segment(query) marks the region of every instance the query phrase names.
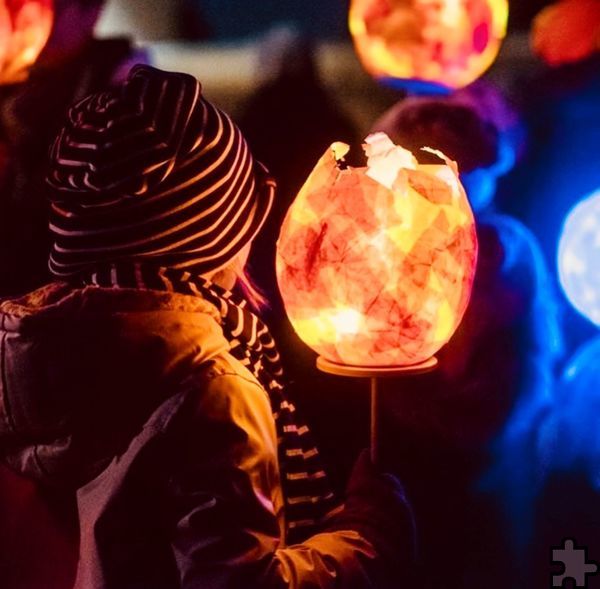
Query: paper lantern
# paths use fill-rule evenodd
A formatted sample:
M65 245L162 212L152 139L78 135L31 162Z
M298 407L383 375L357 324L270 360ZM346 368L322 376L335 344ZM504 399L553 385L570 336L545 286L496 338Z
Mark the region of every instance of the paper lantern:
M298 335L319 354L330 361L357 366L407 366L427 360L450 338L460 321L467 305L474 275L477 245L473 215L453 162L437 165L419 165L411 152L393 144L385 133L375 133L366 139L367 167L341 169L339 162L349 149L346 144L336 143L322 156L286 215L278 242L276 262L277 279L289 318Z
M543 9L535 18L532 29L531 42L534 52L552 66L575 62L588 57L600 49L600 0L562 0Z
M600 189L576 205L567 216L559 242L558 255L558 267L560 283L568 299L575 308L579 312L600 327Z
M26 79L29 68L36 60L47 42L53 25L53 0L0 0L0 83L5 84L18 82Z
M358 56L366 70L378 80L404 84L408 81L454 89L467 85L479 77L493 63L505 34L508 16L508 0L352 0L349 15L349 27Z

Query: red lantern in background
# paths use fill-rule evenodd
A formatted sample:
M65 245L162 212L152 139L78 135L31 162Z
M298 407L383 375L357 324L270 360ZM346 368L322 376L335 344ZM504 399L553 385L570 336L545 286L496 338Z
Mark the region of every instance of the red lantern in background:
M420 165L411 152L393 144L384 133L376 133L366 139L367 167L340 169L339 162L349 147L337 142L322 156L287 213L278 242L276 263L278 283L290 321L300 337L321 356L336 363L358 366L407 366L425 361L438 351L452 336L466 309L474 276L477 247L474 218L454 164L437 152L447 163L438 165Z
M0 0L0 83L5 84L14 83L26 79L29 68L34 64L49 38L53 23L53 0Z
M405 83L410 81L436 85L451 89L465 86L477 79L494 61L506 32L508 13L508 0L352 0L349 13L349 26L358 56L368 73L380 80Z
M600 49L600 0L562 0L543 9L536 17L534 21L531 36L531 42L534 52L552 66L575 62L588 57Z

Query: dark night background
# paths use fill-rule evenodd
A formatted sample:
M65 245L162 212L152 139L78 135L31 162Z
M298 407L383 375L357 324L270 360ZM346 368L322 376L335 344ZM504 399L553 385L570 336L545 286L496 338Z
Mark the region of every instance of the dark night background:
M478 361L487 371L492 392L474 400L465 395L439 394L436 375L385 381L383 431L384 463L404 480L415 507L422 540L423 589L540 589L551 586L550 550L569 535L590 548L589 557L600 562L600 464L598 346L589 347L575 359L593 372L586 389L564 387L551 401L530 396L520 401L493 396L510 379L505 350L512 347L511 335L503 332ZM369 441L368 382L324 375L315 369L315 354L296 337L285 319L273 285L273 249L280 221L291 199L323 150L335 139L358 144L376 118L405 95L378 85L364 73L353 52L346 24L347 2L340 0L195 0L137 2L110 0L97 29L99 36L129 35L149 51L150 59L163 69L188 71L200 78L206 96L231 114L245 132L254 151L279 176L280 200L273 215L251 256L252 274L274 303L265 313L280 347L298 404L313 428L337 488L341 491L357 454ZM527 137L515 167L499 181L495 202L499 210L520 220L538 239L557 302L564 343L554 376L558 378L582 347L600 333L597 328L572 309L558 284L556 250L565 215L582 198L600 187L600 54L553 71L529 49L528 35L533 17L551 1L512 0L507 38L498 58L483 79L499 87L521 114ZM526 488L540 461L552 466L547 447L559 453L585 436L590 440L586 456L571 464L560 463L540 488ZM276 48L288 48L282 26L290 27L297 41L288 54ZM493 258L497 243L483 232L479 239ZM563 399L570 409L557 417L545 404L560 408ZM589 580L589 589L600 588L600 575ZM492 464L500 452L504 460L494 474ZM274 89L269 84L282 79L283 85ZM596 472L596 480L590 483L589 472Z

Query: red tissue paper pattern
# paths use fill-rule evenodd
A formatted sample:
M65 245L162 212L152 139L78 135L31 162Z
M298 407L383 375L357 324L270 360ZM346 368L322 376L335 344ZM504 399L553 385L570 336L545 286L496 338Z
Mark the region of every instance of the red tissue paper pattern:
M331 361L358 366L403 366L421 362L435 354L450 338L458 326L468 303L475 271L477 244L473 214L459 180L455 163L436 152L445 163L438 165L420 165L411 152L393 144L385 133L375 133L366 139L365 150L368 162L366 167L341 169L339 162L349 147L337 142L321 157L286 215L277 246L276 268L279 287L292 325L302 339L319 354Z

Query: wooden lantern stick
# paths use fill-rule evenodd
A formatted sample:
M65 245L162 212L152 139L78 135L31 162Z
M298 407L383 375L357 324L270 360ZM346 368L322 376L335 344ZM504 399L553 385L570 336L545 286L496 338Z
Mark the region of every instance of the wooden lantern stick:
M435 369L438 363L436 358L432 357L421 363L408 366L376 367L363 367L347 365L336 363L319 356L317 360L317 368L326 373L357 378L370 378L370 388L371 425L370 434L370 457L373 465L378 465L380 457L380 438L379 440L381 405L381 393L378 378L385 378L410 376L429 372Z
M371 395L370 402L371 422L370 431L370 455L372 464L374 465L378 463L379 449L379 440L378 435L379 429L379 418L380 402L377 377L370 377L370 383L371 387L370 391Z

